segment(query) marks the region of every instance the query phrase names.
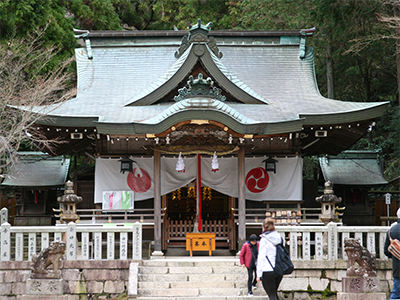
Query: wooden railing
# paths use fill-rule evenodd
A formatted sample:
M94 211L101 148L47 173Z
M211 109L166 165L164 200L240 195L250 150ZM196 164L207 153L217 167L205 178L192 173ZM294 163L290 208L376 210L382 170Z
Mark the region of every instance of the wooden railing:
M270 210L279 211L296 211L300 210L301 214L300 219L302 224L323 225L319 221L319 216L321 213L321 208L302 208L298 209L296 208L278 209L280 208L275 209L271 208ZM263 221L266 217L266 213L267 209L263 208L246 208L245 218L246 224L255 225L258 223L261 225ZM238 216L239 216L237 208L231 208L233 214L236 221L238 221ZM293 219L293 224L299 224L296 219Z
M194 228L194 224L193 220L169 220L168 231L169 236L168 240L181 240L185 239L186 233L193 232ZM228 240L228 228L227 221L223 220L202 220L202 232L208 232L216 234L216 239L223 239Z
M8 222L1 224L1 261L8 261L13 260L17 261L32 260L32 255L50 246L52 242L66 241L66 260L73 260L80 259L85 260L92 259L96 260L107 259L107 260L120 259L124 260L129 259L137 260L142 258L142 224L138 222L121 226L85 226L78 226L72 222L67 225L53 226L11 226Z
M80 218L79 222L84 224L111 223L117 223L134 222L138 221L144 224L154 224L154 209L150 208L146 209L137 209L115 210L91 209L77 209L77 213ZM265 217L266 209L264 208L246 208L246 224L262 223ZM307 224L318 223L319 215L321 212L321 208L301 208L301 223ZM232 208L232 212L236 220L238 219L238 208ZM161 215L164 216L166 209L163 209ZM296 208L286 210L297 210ZM182 227L186 225L182 223ZM193 232L189 230L188 232Z
M85 224L90 223L94 224L99 223L118 223L135 222L137 221L141 223L154 224L154 211L153 207L148 209L128 209L114 210L92 209L77 209L77 213L80 217L79 222Z

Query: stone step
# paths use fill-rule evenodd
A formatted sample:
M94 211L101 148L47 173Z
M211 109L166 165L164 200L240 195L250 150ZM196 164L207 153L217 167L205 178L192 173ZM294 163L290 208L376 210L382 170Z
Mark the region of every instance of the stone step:
M179 282L139 282L138 284L138 288L141 289L152 289L161 288L165 289L172 288L234 288L236 287L234 282L186 282L181 282L177 281Z
M192 258L188 258L174 259L161 259L147 260L143 260L143 266L148 267L161 267L184 266L192 267L197 266L204 266L202 267L211 266L223 266L240 265L239 259L234 257L224 258L211 258L207 259L201 258Z
M171 297L165 298L167 297L145 297L129 298L129 300L159 300L163 299L174 300L226 300L234 300L253 299L257 299L268 300L268 296L258 296L253 296L207 296L187 297Z
M143 261L138 270L138 299L174 299L178 300L191 299L200 299L229 300L250 298L247 295L247 270L241 266L238 258L234 257L206 257L195 258L190 257L188 258L160 259ZM262 284L258 284L258 288L253 290L254 295L252 298L266 299L266 295L261 285Z
M168 288L138 288L138 295L142 297L161 297L165 296L172 297L191 297L214 296L231 296L229 297L247 295L247 287L240 288L224 287L206 287L202 284L197 284L200 286L196 287L194 283L188 286L182 284L178 284L174 287ZM253 294L256 296L261 296L265 297L266 295L265 291L262 288L253 290Z
M207 267L203 266L199 267L199 266L190 267L186 266L179 266L157 267L139 267L139 273L144 274L176 274L187 273L190 269L192 272L194 268L197 274L217 274L238 273L242 273L242 268L237 266L231 265L229 266L211 266Z

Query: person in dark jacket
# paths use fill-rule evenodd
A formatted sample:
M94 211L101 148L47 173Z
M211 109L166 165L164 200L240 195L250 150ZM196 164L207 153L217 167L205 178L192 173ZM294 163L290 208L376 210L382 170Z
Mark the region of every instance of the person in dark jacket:
M392 293L390 299L400 299L400 261L395 257L388 251L388 248L390 244L389 233L391 238L400 240L400 207L397 211L397 213L398 221L392 225L387 234L384 247L384 251L385 255L392 259L393 263L393 288Z
M248 295L253 296L252 289L256 288L256 267L257 259L258 255L259 243L255 234L251 234L247 242L243 244L242 248L240 252L240 262L242 266L247 268L248 272Z

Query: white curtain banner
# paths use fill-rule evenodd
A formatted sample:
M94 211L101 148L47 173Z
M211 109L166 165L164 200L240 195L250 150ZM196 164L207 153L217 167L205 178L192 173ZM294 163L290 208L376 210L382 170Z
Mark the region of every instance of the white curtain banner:
M95 203L103 203L103 192L110 191L122 191L133 190L135 202L137 201L154 198L154 162L153 158L139 158L133 157L132 159L137 162L133 164L133 171L128 173L120 173L120 162L116 159L104 159L100 158L96 159L95 174ZM195 179L197 175L197 162L196 157L183 157L185 164L185 172L179 172L175 170L177 158L169 157L161 157L161 194L164 195L184 186Z
M302 172L303 162L301 157L281 158L276 158L276 173L270 172L266 173L264 169L265 165L262 161L267 157L259 157L255 158L245 158L245 197L249 200L265 201L284 200L302 200ZM120 162L116 159L97 159L95 171L95 203L103 203L103 192L132 191L134 200L137 201L154 198L154 163L153 158L134 158L133 171L125 174L120 173ZM219 171L212 170L212 156L202 155L201 160L201 172L202 185L207 186L221 193L238 198L238 161L236 157L218 157ZM164 195L184 186L197 178L197 157L183 157L185 165L185 172L176 172L177 157L161 157L161 194Z
M100 158L96 159L95 172L95 203L103 203L103 192L108 191L133 191L135 201L153 198L154 194L154 186L153 175L154 171L153 162L153 158L133 158L138 163L133 163L133 171L131 172L120 173L120 169L121 163L116 159L105 159Z
M267 156L262 158L245 158L245 173L246 199L263 201L286 200L302 200L303 183L302 176L303 161L301 157L281 158L276 158L276 173L270 172L266 173L264 168L266 164L261 161L266 160Z
M219 157L218 159L219 165L219 170L214 172L212 170L212 156L202 156L201 161L201 169L202 173L201 176L202 184L211 188L221 193L234 197L238 197L238 161L236 157L223 158Z

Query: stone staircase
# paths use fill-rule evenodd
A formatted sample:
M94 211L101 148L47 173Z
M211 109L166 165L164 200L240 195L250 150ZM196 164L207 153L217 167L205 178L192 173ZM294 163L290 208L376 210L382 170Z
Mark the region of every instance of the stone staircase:
M168 299L173 300L197 299L212 300L261 299L268 299L265 292L262 287L261 283L257 283L257 289L253 290L254 297L247 296L247 270L241 266L238 258L232 257L223 257L179 257L149 260L144 260L138 271L138 297L131 299L152 300Z

